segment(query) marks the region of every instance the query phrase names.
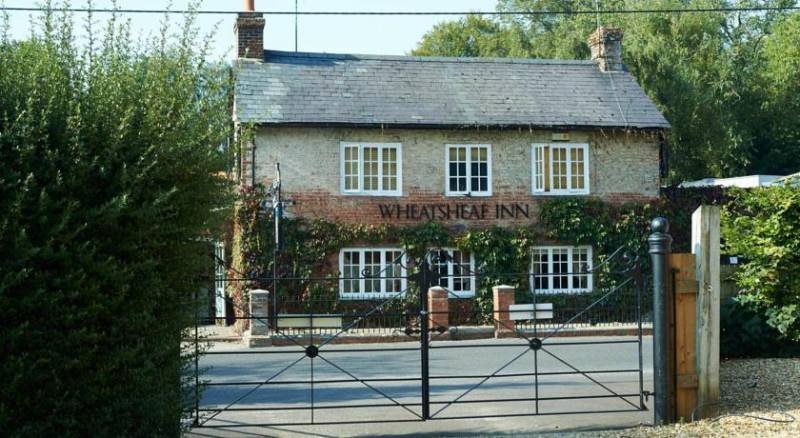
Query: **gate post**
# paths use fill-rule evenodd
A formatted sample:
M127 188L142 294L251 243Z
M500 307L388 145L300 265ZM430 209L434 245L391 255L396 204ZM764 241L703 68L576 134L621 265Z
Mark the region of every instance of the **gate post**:
M449 326L449 295L447 290L440 286L436 286L429 288L428 293L429 329L443 333Z
M249 291L249 299L250 299L248 316L250 317L249 322L249 330L245 332L243 340L246 345L251 348L256 347L271 346L271 339L269 335L270 303L270 292L262 289L254 289ZM274 324L277 326L277 320Z
M419 318L421 365L421 412L423 421L428 420L430 416L429 395L430 397L429 380L429 326L430 322L428 293L429 295L429 265L426 259L423 257L420 268L419 301L420 307Z
M492 286L493 296L493 314L495 321L495 338L501 338L505 333L513 332L514 322L511 318L510 307L515 304L515 287L506 285Z
M671 251L672 236L668 233L669 224L666 218L658 217L652 220L650 225L651 233L648 238L649 250L652 262L653 278L653 307L654 315L653 320L654 378L655 402L654 415L654 422L656 426L670 422L669 413L668 365L668 328L666 295L667 265L667 256Z

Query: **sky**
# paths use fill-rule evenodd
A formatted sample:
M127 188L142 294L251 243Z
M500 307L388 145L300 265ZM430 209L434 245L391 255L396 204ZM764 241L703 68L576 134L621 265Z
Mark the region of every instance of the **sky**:
M455 16L299 16L298 21L298 50L314 52L405 55L415 47L425 33L438 22L458 18ZM491 11L495 9L496 0L298 0L299 11ZM219 25L213 41L213 58L230 59L234 44L233 33L234 15L203 15L198 19L203 34L212 31L215 25ZM294 50L294 16L266 16L265 48L275 50ZM134 33L147 34L158 30L161 16L152 14L130 14ZM9 12L12 38L23 38L28 34L30 14L22 12ZM117 0L120 9L164 9L169 2L150 0ZM226 10L239 11L243 6L243 0L204 0L199 8L209 10ZM255 0L256 10L294 11L295 0ZM28 7L39 4L33 1L0 0L0 5L12 7ZM96 8L111 8L111 0L93 0ZM186 9L188 0L173 0L172 9ZM85 7L84 0L72 0L72 7ZM108 15L98 15L96 19L103 19ZM80 19L84 14L76 14L76 19Z

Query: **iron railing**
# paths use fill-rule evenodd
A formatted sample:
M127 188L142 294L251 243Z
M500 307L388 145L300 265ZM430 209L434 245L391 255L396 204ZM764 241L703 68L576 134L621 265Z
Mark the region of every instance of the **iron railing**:
M253 281L274 286L278 293L269 315L252 315L240 305L234 320L246 322L257 320L269 324L275 346L262 349L209 349L203 358L246 358L263 362L266 371L260 379L205 376L200 362L195 362L196 398L192 414L196 426L221 427L416 421L507 416L548 415L644 411L643 342L650 307L638 259L619 250L596 268L585 266L579 274L594 275L602 269L605 276L614 278L612 285L589 294L563 297L523 288L517 292L518 302L533 304L561 299L570 305L555 305L553 319L511 322L498 310L485 311L485 303L474 299L471 308L455 307L448 310L448 328L432 324L437 314L428 310L427 291L444 277L430 267L442 253L437 251L406 265L403 277L409 287L376 300L349 300L309 296L298 300L311 284L338 284L340 277L297 278L285 277L225 279L229 281ZM611 348L634 347L629 367L588 370L561 352L560 348L592 345ZM456 349L460 358L482 351L494 351L507 356L488 372L457 372L445 366L443 371L432 370L432 355L437 364L450 362ZM601 394L541 394L542 380L567 376L584 379L600 390ZM575 328L610 326L630 328L627 339L588 338L575 340L560 336ZM381 375L359 367L360 360L372 361L391 356L401 358L409 364L403 375ZM484 390L487 381L523 379L529 391L517 396L495 395L472 396ZM291 318L313 319L328 317L333 313L342 318L341 328L280 328L279 320ZM476 285L482 277L503 278L520 285L535 284L536 276L556 276L564 273L505 273L467 272ZM346 403L331 402L329 388L339 385L357 385L370 394ZM450 342L469 331L502 330L509 338L486 342L476 341ZM602 376L633 374L638 384L626 391L615 390ZM302 388L307 395L301 404L289 397L296 390L282 392L287 399L259 398L260 392L274 392L276 388ZM621 405L609 410L607 400L593 409L569 407L564 403L612 399ZM473 413L473 407L459 410L456 406L516 406L499 413ZM265 421L231 422L220 417L258 412ZM340 343L358 343L360 336L385 335L377 341L406 341L392 346L384 342L352 346ZM333 417L324 413L340 410L371 412L367 417ZM360 278L387 278L384 272L362 272ZM560 370L540 370L542 360L559 365ZM236 388L223 396L212 394L218 388ZM387 389L387 385L402 385L401 396ZM525 360L533 369L512 371ZM453 302L469 301L448 290ZM394 418L377 412L395 408ZM195 329L195 345L199 354L201 341ZM197 323L214 322L212 318L198 318ZM343 361L348 356L359 360ZM291 374L299 371L306 377Z

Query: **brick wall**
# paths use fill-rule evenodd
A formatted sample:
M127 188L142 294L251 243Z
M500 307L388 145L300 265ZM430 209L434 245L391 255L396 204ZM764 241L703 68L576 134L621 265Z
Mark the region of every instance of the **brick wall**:
M428 220L423 207L438 221L450 226L479 227L490 225L519 225L535 223L541 201L548 196L531 194L531 143L551 142L552 132L523 130L489 131L476 129L458 130L403 130L308 128L259 128L255 140L256 154L255 165L257 182L269 183L274 176L276 161L281 164L284 195L297 202L287 210L290 216L328 219L341 222L410 224ZM615 203L650 199L659 195L659 139L653 134L598 131L570 131L570 143L589 143L590 195ZM402 144L402 197L384 197L345 195L340 192L340 145L341 141L356 141ZM493 197L459 197L445 196L445 144L492 144L492 175ZM382 217L380 205L400 205L400 212L392 206L392 218ZM250 151L244 151L243 158L250 160ZM243 176L249 184L249 167ZM508 206L505 211L498 204Z
M258 13L240 13L237 17L234 27L234 32L236 37L237 55L238 58L243 58L262 59L264 48L263 40L265 21L262 14Z

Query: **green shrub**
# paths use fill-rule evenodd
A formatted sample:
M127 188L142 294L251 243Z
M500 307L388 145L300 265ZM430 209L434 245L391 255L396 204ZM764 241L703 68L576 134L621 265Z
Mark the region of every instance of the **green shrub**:
M800 188L791 186L776 186L749 190L740 190L733 193L733 200L727 204L723 211L722 226L722 235L725 241L727 253L741 256L744 261L737 273L735 279L741 291L737 298L740 303L761 315L766 323L777 330L784 337L800 342Z
M784 337L774 328L767 324L761 314L748 307L741 304L734 298L730 298L721 305L721 330L720 353L723 358L742 357L784 357L800 355L800 343L791 342Z
M206 239L222 223L230 189L219 175L228 160L221 149L228 125L228 72L205 64L192 17L171 37L172 25L164 22L162 34L144 43L134 43L127 25L109 21L105 35L92 34L91 41L76 41L71 17L44 13L28 39L14 42L0 27L0 322L0 375L0 434L7 436L178 436L188 381L184 373L191 356L181 346L182 331L193 321L193 298L204 282L200 274L206 272L211 250Z

